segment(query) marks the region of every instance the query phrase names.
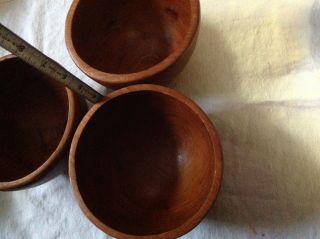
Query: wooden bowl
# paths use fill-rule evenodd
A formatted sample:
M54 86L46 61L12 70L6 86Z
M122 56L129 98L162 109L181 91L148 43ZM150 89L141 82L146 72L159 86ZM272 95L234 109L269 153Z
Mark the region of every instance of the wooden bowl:
M192 53L196 42L200 15L199 0L181 0L177 1L167 0L100 0L96 1L86 0L74 0L69 11L66 23L66 43L70 54L74 61L83 72L100 83L112 88L118 88L132 84L143 82L165 84L182 70Z
M84 113L85 106L83 101L79 100L73 93L12 55L0 59L0 131L0 190L7 190L20 189L27 186L38 184L52 178L57 173L56 168L69 144L78 123Z
M184 234L197 225L205 215L216 198L220 185L222 173L222 154L217 133L212 124L204 112L189 99L175 91L161 86L151 85L136 85L114 91L100 103L93 106L79 125L72 142L69 159L69 173L73 190L80 207L88 218L98 227L106 233L117 238L175 238Z

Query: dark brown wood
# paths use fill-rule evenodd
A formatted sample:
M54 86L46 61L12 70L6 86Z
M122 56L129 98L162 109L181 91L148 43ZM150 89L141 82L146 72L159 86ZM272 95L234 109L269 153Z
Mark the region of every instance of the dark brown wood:
M81 122L74 136L69 157L69 173L73 190L83 212L94 224L106 233L117 238L175 238L184 234L197 225L205 215L215 200L220 187L222 172L222 153L217 133L211 122L204 112L192 101L174 90L160 86L143 84L127 87L111 93L100 103L94 105Z
M99 0L95 1L87 0L74 0L68 14L66 25L66 44L71 56L80 69L92 78L109 87L116 88L142 82L165 84L180 72L190 57L196 43L200 14L199 0Z
M12 55L0 59L0 142L0 190L9 190L18 189L38 183L51 176L50 173L61 159L63 154L67 148L76 126L84 112L85 105L83 101L77 98L72 92L36 70Z

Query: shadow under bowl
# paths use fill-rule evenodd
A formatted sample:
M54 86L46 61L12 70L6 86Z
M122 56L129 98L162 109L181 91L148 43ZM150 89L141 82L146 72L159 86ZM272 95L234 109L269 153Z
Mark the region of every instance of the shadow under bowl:
M192 54L197 38L200 15L200 7L199 0L181 0L177 1L167 0L100 0L96 1L86 0L74 0L67 17L65 34L67 47L72 58L79 68L90 77L102 84L112 88L118 88L132 84L143 82L165 84L180 72Z
M83 102L76 98L73 93L36 70L11 54L0 59L0 72L1 76L0 85L0 143L1 147L0 154L0 190L7 190L20 189L27 186L39 184L48 180L55 176L57 167L62 159L63 154L68 147L76 127L84 112L85 107Z
M174 90L165 87L153 85L135 85L112 92L104 101L93 106L79 125L72 143L69 160L69 172L73 190L81 208L88 218L98 227L106 233L117 238L175 238L188 232L200 222L207 212L216 198L220 187L222 172L222 155L218 136L212 124L204 112L192 101Z

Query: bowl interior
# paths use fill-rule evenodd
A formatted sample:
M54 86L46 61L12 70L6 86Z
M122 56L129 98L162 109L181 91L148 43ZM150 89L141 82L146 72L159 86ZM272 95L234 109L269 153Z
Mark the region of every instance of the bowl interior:
M57 147L64 132L68 115L68 100L66 91L64 87L59 86L45 76L34 69L17 58L12 58L4 60L0 64L0 72L1 76L0 85L0 143L1 147L0 154L0 181L5 182L14 181L26 176L34 171L46 161Z
M116 74L125 74L137 72L147 69L159 63L171 54L174 50L180 46L182 41L186 34L190 24L191 14L190 0L181 0L177 1L167 0L100 0L96 1L86 0L80 0L79 2L72 21L72 39L75 50L82 60L95 69L105 72Z
M212 185L214 170L214 157L213 146L206 127L198 115L185 104L170 96L158 92L144 91L138 91L125 94L112 99L100 107L94 114L83 130L78 143L75 155L75 168L78 188L83 201L88 209L104 224L108 227L126 234L135 235L150 235L170 231L182 225L199 210L206 198Z

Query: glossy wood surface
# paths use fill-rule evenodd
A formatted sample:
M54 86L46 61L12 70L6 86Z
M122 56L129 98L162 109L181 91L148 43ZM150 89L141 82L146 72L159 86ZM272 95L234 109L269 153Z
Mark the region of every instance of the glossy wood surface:
M20 60L11 55L0 59L0 144L1 148L0 153L0 190L11 190L20 188L37 182L45 176L49 177L50 172L59 161L68 144L77 123L80 119L84 108L83 102L75 97L73 93Z
M66 25L66 43L71 56L80 69L92 78L107 86L115 88L144 81L164 84L180 72L192 53L197 37L197 32L200 15L199 0L98 0L94 1L88 0L74 0L68 15Z
M215 129L205 113L190 100L172 89L154 85L137 85L121 89L112 93L101 103L94 105L79 125L72 143L69 161L69 172L73 190L82 210L93 223L105 232L117 238L175 238L184 234L198 224L208 211L216 197L220 186L222 171L222 155L218 137Z

